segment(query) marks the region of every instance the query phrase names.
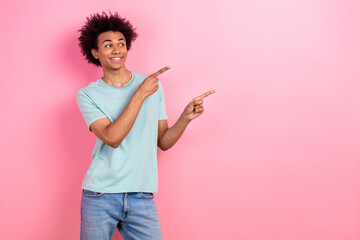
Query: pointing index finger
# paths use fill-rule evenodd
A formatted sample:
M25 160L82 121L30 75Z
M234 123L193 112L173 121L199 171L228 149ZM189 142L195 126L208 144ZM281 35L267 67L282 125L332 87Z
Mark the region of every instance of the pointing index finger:
M194 100L200 100L216 92L216 90L211 90L195 98Z
M156 77L163 73L164 72L170 69L172 67L168 66L166 67L165 67L152 74L152 76Z

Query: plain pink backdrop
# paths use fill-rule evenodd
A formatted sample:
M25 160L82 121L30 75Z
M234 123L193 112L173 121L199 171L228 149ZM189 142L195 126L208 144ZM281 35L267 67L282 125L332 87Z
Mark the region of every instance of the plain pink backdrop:
M127 69L148 75L166 65L171 65L173 69L161 75L170 125L174 123L188 102L194 97L208 90L216 89L217 93L206 98L204 115L193 121L177 144L166 152L159 151L159 191L155 197L164 239L321 240L360 240L360 33L360 1L321 0L195 1L121 1L117 0L99 1L29 1L21 0L3 3L1 9L1 67L2 85L0 89L1 127L0 196L0 239L48 240L79 239L81 183L90 164L95 138L87 129L75 100L77 90L102 76L101 68L92 67L84 60L77 45L78 30L91 13L112 10L129 19L137 29L139 36L132 46L127 61ZM122 239L117 232L114 239Z

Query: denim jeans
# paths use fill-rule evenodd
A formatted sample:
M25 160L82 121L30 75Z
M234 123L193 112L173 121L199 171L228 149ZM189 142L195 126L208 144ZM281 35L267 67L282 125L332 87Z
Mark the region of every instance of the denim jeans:
M95 192L84 189L82 190L81 209L81 225L80 240L110 240L115 232L117 228L120 232L124 240L145 240L149 239L154 240L162 239L161 230L153 193L138 192L124 193L105 193Z

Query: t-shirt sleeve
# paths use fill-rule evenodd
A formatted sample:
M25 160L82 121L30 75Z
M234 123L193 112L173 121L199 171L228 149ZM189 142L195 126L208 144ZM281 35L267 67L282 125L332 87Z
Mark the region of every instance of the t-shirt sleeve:
M159 119L157 120L163 120L167 119L166 109L165 106L165 102L163 89L161 84L159 80L158 82L159 86L159 93L160 97L159 102L160 100L159 109Z
M107 117L104 113L96 104L84 91L80 89L77 93L76 98L77 103L83 117L86 123L89 130L91 131L90 126L92 122L103 117Z

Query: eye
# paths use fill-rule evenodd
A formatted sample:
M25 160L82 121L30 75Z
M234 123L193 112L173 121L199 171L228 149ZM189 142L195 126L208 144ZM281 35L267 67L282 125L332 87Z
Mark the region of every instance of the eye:
M105 45L105 47L111 46L111 44L107 44L109 45Z

